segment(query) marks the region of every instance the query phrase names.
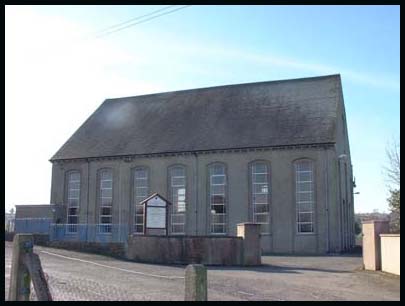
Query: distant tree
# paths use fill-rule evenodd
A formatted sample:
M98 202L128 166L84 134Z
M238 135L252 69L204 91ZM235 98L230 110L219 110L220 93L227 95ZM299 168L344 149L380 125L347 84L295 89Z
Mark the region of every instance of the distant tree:
M388 199L389 206L391 211L394 211L400 213L400 190L398 189L394 189L396 190L390 190L390 196Z
M388 163L384 168L388 182L399 188L400 184L400 143L395 141L393 142L388 144L386 150L387 160L388 158Z
M360 234L362 232L362 228L361 221L360 219L356 218L355 223L355 234L356 236Z
M14 208L11 208L9 211L10 214L14 214Z
M399 189L397 190L390 190L390 196L388 199L389 206L391 211L390 216L390 228L392 232L399 232L400 230L400 191Z
M387 146L386 151L388 162L387 166L384 167L386 178L389 184L389 196L387 199L391 213L390 216L390 226L392 231L396 232L400 230L400 142L393 142Z

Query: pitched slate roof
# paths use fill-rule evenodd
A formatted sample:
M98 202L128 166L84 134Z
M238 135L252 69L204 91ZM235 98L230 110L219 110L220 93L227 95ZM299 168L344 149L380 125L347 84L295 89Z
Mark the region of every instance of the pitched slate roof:
M203 150L260 147L306 144L334 143L338 100L341 90L340 75L332 75L318 77L221 86L104 100L102 104L56 153L51 160L159 153L199 151Z

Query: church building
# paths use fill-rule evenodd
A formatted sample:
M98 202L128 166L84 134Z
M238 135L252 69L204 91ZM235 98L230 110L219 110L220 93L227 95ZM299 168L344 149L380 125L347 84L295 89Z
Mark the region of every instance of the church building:
M354 245L353 178L342 86L340 74L316 77L241 84L168 92L105 100L49 161L53 163L52 172L51 203L61 207L65 213L62 221L70 238L77 239L85 233L86 239L97 241L99 236L112 242L128 234L144 235L144 222L142 200L155 193L162 195L171 202L168 220L168 235L236 236L237 224L245 222L259 223L261 227L261 245L263 253L314 253L321 254L346 251Z

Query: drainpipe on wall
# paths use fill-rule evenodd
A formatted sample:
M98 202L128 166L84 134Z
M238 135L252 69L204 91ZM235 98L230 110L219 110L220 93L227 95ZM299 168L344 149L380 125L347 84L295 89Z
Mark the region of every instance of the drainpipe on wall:
M199 234L198 233L198 202L199 204L198 197L198 158L197 153L194 152L193 154L195 157L195 168L196 168L194 176L194 180L195 196L195 205L196 203L195 212L195 235Z
M119 212L118 229L118 242L122 241L121 240L121 201L120 197L121 195L121 191L119 195L119 199L118 206ZM119 190L120 192L121 187L121 185L119 181L120 177L120 175L119 174L118 181L120 187Z
M345 250L344 239L344 227L343 229L344 214L343 209L344 209L343 205L342 186L342 176L341 172L342 164L342 159L346 158L346 154L342 154L337 157L338 170L338 174L339 184L338 182L339 188L339 218L340 222L339 226L340 234L340 245L341 249L340 252L344 252Z
M342 193L341 182L341 175L340 170L341 166L340 165L341 163L339 159L338 159L337 163L338 167L338 179L339 191L339 195L338 199L339 199L338 205L339 209L339 236L340 252L344 251L343 250L343 246L342 241L343 241L342 224L342 198L341 191Z
M89 189L90 181L90 163L89 159L87 159L87 163L88 167L87 168L88 174L87 191L87 205L86 222L86 241L88 241L89 230L89 226L88 222L89 218L89 195L90 187Z
M339 166L339 177L340 195L341 217L341 235L342 251L346 251L346 224L345 224L347 216L347 182L347 177L344 177L345 183L345 192L343 197L342 192L343 192L342 187L342 179L341 168L344 169L346 168L347 154L346 155L345 153L338 156ZM344 203L346 204L344 207L343 204Z
M326 240L326 249L328 254L330 251L329 231L329 175L328 170L329 172L328 165L329 161L328 154L328 150L326 150L326 165L325 167L326 171L325 182L326 180L325 187L325 194L326 198L325 202L326 218L326 235L327 233Z

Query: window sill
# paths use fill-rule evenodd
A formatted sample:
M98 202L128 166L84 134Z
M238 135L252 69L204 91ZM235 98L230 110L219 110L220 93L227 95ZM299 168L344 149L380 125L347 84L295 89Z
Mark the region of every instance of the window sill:
M316 233L296 233L296 236L315 236L318 234Z

